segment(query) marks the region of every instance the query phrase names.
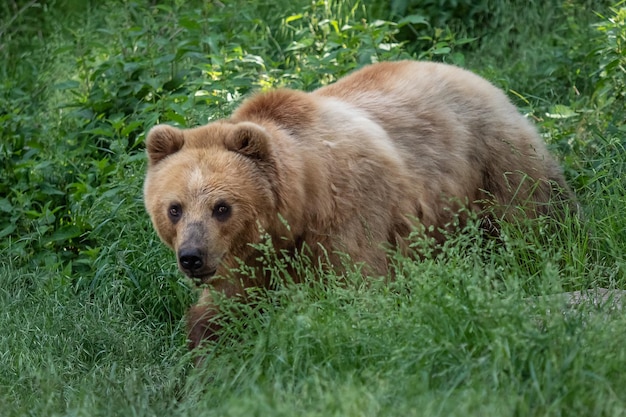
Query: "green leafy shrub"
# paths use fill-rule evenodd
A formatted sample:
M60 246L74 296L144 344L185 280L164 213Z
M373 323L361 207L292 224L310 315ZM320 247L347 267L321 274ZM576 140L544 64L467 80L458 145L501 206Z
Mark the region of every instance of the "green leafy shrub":
M610 15L603 18L603 22L596 25L597 30L603 35L596 40L598 47L595 52L598 62L597 81L595 85L594 100L600 112L610 117L611 129L616 129L622 132L626 131L626 121L619 111L611 111L611 109L626 109L626 7L610 9Z
M570 103L553 105L547 113L544 125L551 136L550 140L558 146L565 157L567 171L582 201L586 217L591 226L590 251L598 263L605 263L605 271L595 277L606 285L622 285L626 268L620 248L614 242L626 239L626 223L622 216L616 216L623 196L626 192L626 120L621 109L626 108L626 50L626 8L610 8L606 16L601 16L602 21L593 25L594 32L586 45L587 53L581 66L591 73L583 94L572 97Z

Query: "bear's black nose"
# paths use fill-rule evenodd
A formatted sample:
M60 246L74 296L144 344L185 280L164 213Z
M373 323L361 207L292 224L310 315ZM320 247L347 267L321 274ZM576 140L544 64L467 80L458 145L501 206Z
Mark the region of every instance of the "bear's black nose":
M204 266L203 257L200 249L196 248L188 248L179 250L179 261L181 268L187 271L192 272L197 271Z

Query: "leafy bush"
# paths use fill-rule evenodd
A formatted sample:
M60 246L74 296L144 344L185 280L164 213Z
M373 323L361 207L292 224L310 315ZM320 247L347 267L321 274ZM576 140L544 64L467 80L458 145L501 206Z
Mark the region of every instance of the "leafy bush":
M624 132L626 128L626 121L619 111L615 112L611 109L626 109L626 7L610 9L611 15L603 18L603 22L596 25L597 30L604 36L596 38L597 49L594 51L598 61L598 69L595 87L594 100L599 112L606 115L610 118L611 128Z

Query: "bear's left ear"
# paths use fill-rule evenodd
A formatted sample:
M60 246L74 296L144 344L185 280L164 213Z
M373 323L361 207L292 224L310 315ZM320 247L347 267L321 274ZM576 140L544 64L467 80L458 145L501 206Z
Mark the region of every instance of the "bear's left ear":
M270 156L269 134L260 126L254 123L248 122L241 122L236 125L234 130L225 138L225 145L228 150L239 153L250 158L262 161L268 160Z
M183 131L174 127L167 125L157 125L150 130L146 138L146 148L149 160L151 166L156 164L166 157L179 151L184 146L184 136Z

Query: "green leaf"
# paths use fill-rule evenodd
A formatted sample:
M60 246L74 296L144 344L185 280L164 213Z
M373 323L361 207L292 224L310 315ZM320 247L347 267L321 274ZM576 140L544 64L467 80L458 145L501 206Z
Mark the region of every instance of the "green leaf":
M176 56L175 54L166 54L154 60L154 64L159 65L172 63L175 60Z
M298 15L293 15L286 18L285 17L285 22L286 24L303 18L303 15L301 14L296 14Z
M111 138L115 136L115 132L112 130L98 127L98 128L89 129L82 132L89 135L98 136L103 136Z
M13 210L13 206L9 201L7 198L4 198L0 199L0 211L7 212L7 213L12 211Z
M433 55L442 55L450 53L451 49L451 48L446 46L444 47L440 47L436 48L431 51Z
M554 119L565 119L577 116L577 113L569 107L564 105L557 104L557 105L551 107L549 111L546 114L547 117Z
M79 236L82 234L82 230L78 226L74 225L68 225L70 226L65 226L58 229L53 232L51 236L46 239L46 242L49 243L53 242L57 243L66 241Z
M128 134L132 132L142 125L142 121L133 121L129 123L121 130L122 137L123 136L128 136Z
M78 88L81 84L77 81L73 80L68 80L61 82L54 85L53 88L57 90L63 91L64 90L69 90Z
M183 27L189 30L195 31L201 29L201 27L199 23L198 23L196 19L187 18L183 17L184 18L179 19L179 24Z
M402 27L408 24L412 24L416 25L420 24L423 25L430 26L429 22L427 20L424 16L420 15L410 15L400 19L397 23L397 27Z
M16 230L17 226L15 223L14 223L6 226L4 229L0 230L0 238L3 238L11 234Z

